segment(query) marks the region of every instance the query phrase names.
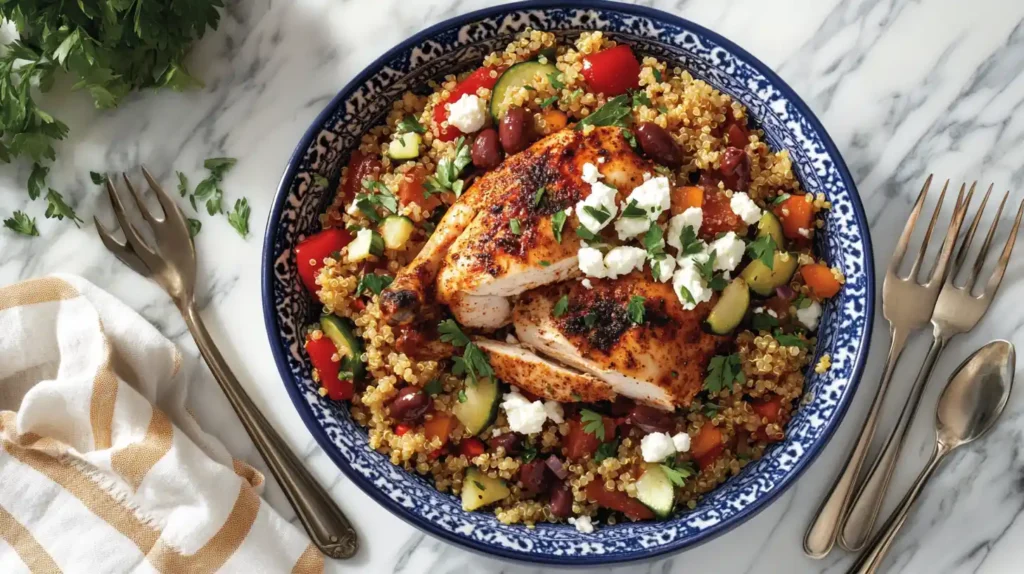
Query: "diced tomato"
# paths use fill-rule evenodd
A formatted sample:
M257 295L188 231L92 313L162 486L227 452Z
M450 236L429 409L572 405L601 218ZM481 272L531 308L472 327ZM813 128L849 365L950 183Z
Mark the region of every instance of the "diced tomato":
M295 249L298 272L303 283L310 293L315 294L318 289L315 280L319 271L324 265L323 260L332 253L341 249L353 240L350 233L344 229L338 228L331 228L306 238L299 243Z
M421 166L417 166L407 172L399 184L398 197L402 205L407 205L411 203L416 203L425 211L430 212L442 203L440 199L436 195L424 196L424 182L428 174L427 169Z
M751 402L751 408L758 416L765 420L767 424L773 424L778 423L781 418L782 410L782 403L781 398L775 395L771 395L755 401Z
M670 201L673 215L680 213L691 207L702 207L704 202L704 189L698 186L684 186L672 189Z
M486 449L484 443L479 439L475 437L470 437L462 440L459 444L459 453L469 458L477 456L484 453Z
M714 462L724 449L724 438L722 432L709 421L704 424L692 442L690 451L692 455L702 469L707 467L714 463Z
M398 436L402 436L411 430L410 426L401 423L395 426L394 434Z
M433 111L434 121L440 131L438 136L441 141L452 141L464 134L457 128L453 126L442 127L442 123L448 119L448 111L444 106L457 101L465 94L475 94L479 88L492 89L500 75L500 71L492 77L491 73L495 69L486 67L481 67L473 72L458 84L454 88L447 99L437 104Z
M841 288L840 284L833 274L831 269L828 266L818 263L802 266L800 271L806 284L810 289L815 298L822 299L826 299L832 297L838 293Z
M361 189L363 179L374 177L380 172L382 168L380 160L376 156L364 154L357 149L351 154L347 168L346 176L341 186L342 198L345 204L349 203Z
M621 512L633 520L648 520L654 518L654 514L647 506L623 492L616 490L606 490L602 481L599 479L587 484L586 494L589 499L602 507Z
M570 430L564 442L566 457L572 460L578 460L595 453L602 442L614 441L616 428L615 421L608 417L602 417L605 433L603 441L593 434L586 431L585 426L579 419L569 420Z
M321 386L327 389L329 397L334 400L349 400L354 394L354 385L352 380L339 380L340 362L333 361L332 357L338 352L332 341L325 336L315 340L311 337L307 336L305 348L312 364L319 376Z
M733 122L729 127L726 132L727 139L730 146L742 149L746 147L749 143L749 131L739 123Z
M424 432L427 439L431 440L435 437L440 438L443 445L447 444L451 434L456 425L456 418L445 413L435 412L432 418L424 423Z
M720 233L734 231L741 235L746 232L746 225L732 209L730 205L730 199L720 190L704 194L703 219L700 231L700 236L705 239L712 239Z
M630 89L635 89L639 87L639 75L641 66L629 46L621 44L614 47L584 57L582 74L590 90L610 97L626 93Z
M806 195L792 195L775 207L773 211L780 221L783 227L783 233L787 238L797 240L807 239L805 236L813 226L814 211L812 203L806 200Z

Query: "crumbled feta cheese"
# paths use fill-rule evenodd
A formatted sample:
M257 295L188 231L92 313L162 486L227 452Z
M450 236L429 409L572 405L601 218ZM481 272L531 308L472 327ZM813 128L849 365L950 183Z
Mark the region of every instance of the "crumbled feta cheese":
M707 286L696 267L695 261L691 258L678 260L678 267L673 276L673 289L685 310L693 310L697 304L710 300L713 292ZM682 294L681 288L685 288L693 298L692 302Z
M594 164L588 162L583 165L582 172L582 178L584 182L591 184L597 183L603 176Z
M733 212L743 220L746 224L750 225L758 222L762 215L762 211L758 205L744 192L734 192L730 200L730 206Z
M744 241L738 237L736 233L730 231L724 236L712 242L708 245L708 252L715 251L716 255L714 266L714 270L733 271L742 259L746 248Z
M652 175L651 173L647 172L646 171L643 175L643 179L645 182L651 179Z
M621 217L615 221L614 227L620 241L624 241L647 232L651 224L651 220L645 217Z
M602 183L598 182L591 186L591 192L587 197L576 204L576 211L579 223L595 234L612 222L618 211L616 203L616 190ZM597 220L588 213L585 207L607 212L608 216L603 222Z
M768 309L767 312L767 314L774 318L778 318L778 314L772 309Z
M510 429L521 434L532 434L541 432L544 423L547 419L547 414L544 404L540 400L531 402L518 392L514 390L511 392L503 395L502 409L505 410Z
M487 103L474 94L464 94L460 99L455 102L450 104L449 109L448 123L464 133L471 133L480 130L486 123L488 114L487 107Z
M652 463L660 462L672 455L676 453L673 439L670 435L660 432L654 432L648 434L641 439L641 451L645 462Z
M604 263L604 255L597 249L589 247L581 247L578 252L578 265L580 270L586 275L591 277L602 278L608 276L607 269Z
M655 281L668 282L672 277L672 275L676 267L676 261L672 257L666 256L661 256L661 257L651 262L652 275Z
M641 248L629 246L617 246L610 250L604 259L604 264L607 269L607 277L614 279L621 275L625 275L635 270L642 270L646 259L646 251Z
M553 400L544 401L544 409L547 416L550 420L557 424L560 424L564 422L564 412L560 403Z
M590 516L582 515L584 516L571 517L567 520L570 524L574 525L578 532L587 534L595 532Z
M589 290L593 288L592 284L589 278L583 278L581 282L582 286L586 289Z
M822 312L822 306L817 302L812 300L811 304L804 308L798 308L796 312L797 320L812 331L816 329Z
M628 205L631 201L635 200L640 208L646 211L651 219L655 219L664 211L670 208L671 200L671 194L670 185L667 177L661 176L650 179L646 179L644 183L634 189L624 201L624 205Z
M597 161L601 164L605 163L606 159L604 156L600 156Z
M680 453L688 452L690 450L691 442L690 436L683 431L672 436L672 441L676 451Z
M496 427L492 429L492 437L496 437L501 435L503 432L501 428Z
M703 216L703 210L699 207L689 207L681 213L674 216L669 220L667 235L667 243L678 251L682 249L681 241L680 240L682 232L685 227L692 227L695 234L699 232L702 224Z

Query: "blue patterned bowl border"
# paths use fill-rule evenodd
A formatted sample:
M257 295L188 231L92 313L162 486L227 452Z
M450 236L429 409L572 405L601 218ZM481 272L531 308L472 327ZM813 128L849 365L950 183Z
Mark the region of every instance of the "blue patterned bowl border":
M457 17L424 30L386 53L351 81L321 113L299 143L282 178L267 226L263 258L263 305L271 347L285 386L306 426L337 466L373 499L406 521L436 536L475 551L519 561L570 566L605 564L651 558L690 547L723 533L750 518L784 491L820 452L842 419L860 378L869 345L874 305L872 251L864 212L848 169L819 121L793 91L765 65L725 38L681 18L650 8L598 1L568 2L534 1L493 7ZM303 328L318 312L298 280L291 248L314 228L328 194L316 184L315 173L336 184L343 160L365 130L383 120L391 103L406 89L422 88L429 79L478 65L484 55L501 47L525 27L554 31L565 38L584 30L602 30L639 48L641 52L674 62L745 104L775 149L788 149L805 190L824 193L834 205L818 247L848 278L840 297L825 306L817 353L829 352L833 367L822 376L809 371L805 401L789 425L786 440L771 447L765 456L702 500L697 508L666 521L602 526L593 534L580 534L572 526L541 524L534 529L500 524L491 513L464 513L456 497L437 492L428 481L402 470L368 447L366 434L350 420L347 410L318 395L301 345Z

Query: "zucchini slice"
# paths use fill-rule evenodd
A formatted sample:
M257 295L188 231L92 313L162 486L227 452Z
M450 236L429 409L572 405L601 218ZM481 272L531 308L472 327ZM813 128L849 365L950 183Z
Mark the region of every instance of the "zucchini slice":
M637 498L654 512L659 518L665 518L672 512L675 498L674 488L670 480L658 464L647 464L643 475L636 481Z
M473 511L502 500L510 495L510 490L502 479L492 478L481 472L476 467L470 467L466 472L461 494L462 506L465 511Z
M757 224L757 236L760 237L767 235L772 237L778 249L784 249L785 245L785 238L781 223L773 213L769 211L765 211Z
M379 230L386 248L393 250L398 250L404 247L415 229L413 221L405 216L392 215L385 218L381 224Z
M762 296L771 296L777 287L784 285L790 282L798 267L797 256L784 251L775 251L771 270L761 260L752 260L741 273L741 277L745 280L750 289Z
M349 262L358 262L366 259L371 255L382 256L385 244L380 234L375 231L364 229L357 233L355 239L349 244L348 253Z
M458 419L466 428L467 432L473 435L479 434L491 424L496 417L501 396L498 381L493 378L481 378L475 384L467 384L464 392L466 400L455 404L452 411Z
M546 76L553 72L557 74L559 70L551 63L540 64L540 62L531 60L513 65L506 70L498 79L492 91L490 106L490 111L495 121L500 120L507 110L507 106L502 104L506 93L513 89L517 89L531 84L537 75Z
M353 325L349 320L333 315L323 315L320 320L320 327L323 332L334 344L341 359L341 372L351 373L354 380L359 380L365 377L365 366L361 359L363 348L361 341L355 334Z
M742 277L737 277L726 287L709 315L706 322L711 332L720 335L726 335L732 332L740 323L746 314L749 307L750 298L748 286Z
M387 153L390 158L397 160L409 160L414 159L419 156L419 147L422 141L421 137L418 133L412 132L400 134L396 139L391 141L388 147Z

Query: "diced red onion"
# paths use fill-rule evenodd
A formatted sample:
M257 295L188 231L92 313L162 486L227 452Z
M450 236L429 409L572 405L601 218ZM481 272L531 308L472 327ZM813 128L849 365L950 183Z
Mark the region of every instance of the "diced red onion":
M790 300L794 298L796 294L792 288L787 284L777 286L776 290L776 294L781 298L785 300Z
M546 459L545 464L559 479L563 480L568 476L568 472L565 468L561 460L556 455L551 455Z

